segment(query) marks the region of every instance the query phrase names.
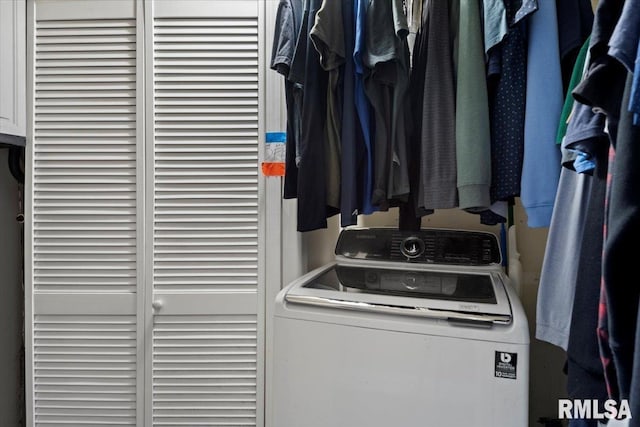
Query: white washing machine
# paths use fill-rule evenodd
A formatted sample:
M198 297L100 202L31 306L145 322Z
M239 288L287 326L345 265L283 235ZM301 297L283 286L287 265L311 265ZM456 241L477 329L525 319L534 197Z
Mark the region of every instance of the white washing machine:
M336 261L298 279L280 292L276 301L274 333L273 398L273 427L526 427L528 422L529 332L523 308L502 269L497 239L490 233L430 229L417 232L402 232L390 229L346 229L341 233L336 249Z

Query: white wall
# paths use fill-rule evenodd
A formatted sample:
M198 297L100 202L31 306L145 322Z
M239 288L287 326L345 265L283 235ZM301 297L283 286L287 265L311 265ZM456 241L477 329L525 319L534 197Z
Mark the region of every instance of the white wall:
M7 426L19 426L21 417L21 403L19 394L21 378L22 309L23 309L21 262L22 254L21 249L20 226L15 219L18 212L18 185L10 173L7 164L8 149L0 149L0 328L0 410L1 424Z

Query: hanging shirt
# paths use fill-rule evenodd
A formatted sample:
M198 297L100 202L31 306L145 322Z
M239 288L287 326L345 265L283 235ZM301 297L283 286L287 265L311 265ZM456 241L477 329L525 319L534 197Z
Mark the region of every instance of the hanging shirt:
M568 90L571 77L575 62L581 47L590 35L593 25L593 12L591 7L590 0L563 0L557 2L557 15L558 25L559 47L563 79L563 88L566 94Z
M604 277L604 267L601 271L600 294L598 313L598 321L597 334L602 365L609 398L618 400L619 396L619 391L617 387L617 378L611 349L609 345L609 327L607 295L606 283ZM608 163L607 184L604 207L605 220L603 227L603 244L606 244L608 237L608 226L607 228L609 207L611 196L611 186L613 178L612 171L614 167L615 159L615 152L613 144L609 144ZM606 257L606 245L603 249L603 268Z
M482 28L479 4L476 0L460 0L459 15L457 94L455 122L457 173L457 186L460 209L484 210L491 205L489 190L491 182L491 141L488 98L485 76L485 64L482 40Z
M309 231L327 227L326 218L339 212L336 208L327 206L326 187L325 143L325 125L327 106L327 96L328 76L326 71L322 69L319 56L309 37L309 32L315 23L316 14L321 5L321 0L306 0L304 15L306 19L306 26L302 26L298 44L301 48L295 50L293 71L298 71L294 74L298 83L303 85L304 93L302 107L302 121L303 125L300 143L300 160L298 174L298 231ZM296 60L304 63L304 67L296 66Z
M585 40L590 36L593 25L593 13L590 0L563 0L557 2L558 38L559 36L559 50L561 58L565 57L573 50L578 50L583 45Z
M410 52L407 38L409 33L407 22L407 17L403 14L402 0L396 0L392 5L396 43L396 58L395 62L397 79L393 95L391 136L392 134L392 150L391 169L388 184L388 197L395 201L406 201L410 191L408 159L408 153L409 139L412 125L409 94L410 80Z
M524 148L524 131L526 96L527 50L525 22L515 23L518 0L505 1L508 22L512 24L503 41L489 52L488 74L489 86L491 138L491 160L492 174L490 194L492 201L506 200L520 195L520 188Z
M420 170L419 209L440 209L457 207L457 187L455 121L455 95L454 41L457 35L458 5L457 0L443 0L427 2L426 19L423 26L426 38L422 53L426 58L422 111Z
M573 89L579 84L583 77L589 44L589 39L587 39L580 50L576 59L569 84L558 127L556 138L556 143L561 144L567 130L568 122L574 103L574 99L572 93Z
M490 49L500 43L508 32L507 15L504 0L483 0L483 14L482 14L484 22L484 47L485 53L488 53Z
M341 169L341 227L357 224L357 215L360 210L364 181L361 175L364 171L365 155L365 149L362 131L357 114L355 100L355 65L352 54L355 48L355 24L354 7L357 2L356 0L342 0L342 6L345 59L344 67L341 147L342 160Z
M371 0L367 14L367 36L366 40L365 63L371 70L369 75L365 80L365 89L375 114L375 128L374 151L375 155L374 184L372 199L373 204L387 210L389 199L406 197L409 192L407 157L406 147L409 129L405 121L409 115L406 110L408 99L407 91L409 82L409 53L406 38L408 34L407 20L402 10L402 0Z
M423 7L424 0L408 0L406 3L407 7L409 22L409 29L410 33L416 34L420 29L422 23Z
M427 11L426 7L423 11L422 21L416 36L412 57L412 66L410 74L410 86L409 90L410 104L410 109L413 119L408 149L409 155L409 173L411 193L408 202L400 205L399 228L406 230L420 230L421 217L433 213L433 210L425 210L420 207L420 203L422 184L420 171L422 136L423 98L425 84L426 66L426 56L427 36L428 32L426 27Z
M608 138L605 130L606 120L606 116L600 112L596 111L590 107L576 101L574 105L572 116L569 124L568 131L563 140L562 149L562 165L568 168L575 170L580 173L590 173L595 166L594 159L595 152L598 151L598 145L602 145L604 140Z
M635 248L640 237L640 171L638 164L640 160L640 128L632 125L632 115L622 108L617 137L615 141L615 161L613 167L610 198L608 207L607 228L604 256L604 277L608 317L609 339L606 344L612 353L615 364L617 384L621 399L630 399L629 403L632 414L640 414L640 366L636 358L640 353L640 342L637 338L639 315L640 288L635 285L637 272L637 251L629 248ZM629 75L621 105L628 105L632 81ZM630 426L637 426L638 418L633 416Z
M598 186L602 183L585 174L577 174L571 169L563 167L561 173L544 259L538 293L536 338L549 342L566 350L568 349L575 291L580 282L580 259L586 238L584 227L587 221L593 221L590 203L592 194L600 194L601 187L592 190L593 185ZM563 151L567 151L570 144L579 144L592 147L602 147L607 145L608 136L604 131L604 116L577 102L571 117L563 143ZM572 166L574 162L568 162L566 166Z
M604 143L598 145L593 157L595 168L593 173L582 239L578 254L578 269L573 305L569 341L567 350L568 364L567 387L568 397L572 399L597 399L603 401L608 398L596 332L598 323L598 317L602 263L604 212L606 185L608 149L608 138L604 138Z
M634 113L633 120L633 124L636 126L640 126L640 39L639 41L637 51L633 77L632 90L630 97L628 108L629 111Z
M591 176L577 173L566 168L562 168L558 186L558 191L546 246L538 291L536 315L536 338L550 343L566 350L568 346L574 297L578 271L578 254L581 246L588 205L591 182Z
M592 61L587 78L573 93L606 114L616 151L612 179L607 221L607 239L605 243L603 276L608 316L608 337L600 335L603 356L609 351L614 360L616 378L609 377L611 388L619 391L619 398L630 399L630 411L640 411L640 402L637 385L640 380L640 370L633 360L638 347L636 337L638 314L638 287L629 286L628 280L622 277L630 277L630 261L628 248L637 237L640 229L639 200L637 193L639 178L637 163L640 153L636 148L640 139L638 128L632 125L633 118L626 108L620 108L620 89L623 79L628 73L625 62L626 52L633 48L624 38L614 36L628 32L631 21L629 12L635 7L619 0L601 0L597 10L591 46ZM626 79L622 105L626 107L630 98L632 79L630 75ZM636 425L633 418L630 425ZM612 372L608 364L608 374Z
M296 148L299 144L300 132L301 96L295 94L302 89L295 87L295 83L289 80L289 76L302 19L302 0L281 0L278 6L270 67L284 76L285 96L287 115L286 144L284 195L285 199L297 197L297 179Z
M538 11L530 17L528 52L527 87L523 168L521 187L521 200L527 214L529 227L548 227L550 223L560 171L560 151L555 143L555 139L563 102L555 0L546 0L540 2Z
M623 9L614 31L609 42L609 46L608 55L618 60L626 67L629 72L633 73L637 50L637 44L640 39L640 1L625 1Z
M610 133L614 139L617 133L617 125L620 112L620 101L624 88L627 71L622 63L608 55L610 41L616 28L616 24L621 16L624 1L620 0L600 0L594 21L593 29L590 41L590 57L589 66L585 78L573 91L574 98L580 102L591 107L596 107L607 116Z
M305 79L305 70L306 64L308 35L310 30L309 23L309 14L310 0L303 0L303 11L299 30L294 52L289 71L288 80L292 82L297 90L294 91L294 96L298 94L297 99L299 102L299 107L300 125L302 120L302 108L304 88L303 86ZM302 137L302 125L300 129L299 137L296 142L296 164L299 165L301 159L300 148L300 141Z
M608 216L605 221L607 237L604 250L603 280L606 296L606 306L601 303L598 310L608 312L609 341L601 329L598 334L601 350L612 392L619 390L621 398L628 398L629 394L632 364L633 342L636 332L628 326L636 323L636 314L629 314L629 309L637 311L638 294L630 290L627 282L621 278L627 273L622 266L628 261L622 248L634 239L633 226L629 227L627 221L635 215L624 200L620 206L618 197L629 188L634 188L634 176L620 173L617 162L623 158L633 157L633 150L627 152L623 149L617 151L613 177L621 179L619 188L612 181ZM616 23L622 12L623 1L617 0L601 0L597 9L590 43L590 52L591 58L586 76L573 92L575 98L578 102L588 105L588 111L595 111L606 116L607 126L612 142L618 145L630 137L637 144L637 137L629 126L631 118L622 114L620 106L627 71L622 64L607 54ZM618 375L617 379L611 376L613 364ZM614 364L609 363L609 355L613 355ZM628 100L628 90L624 96ZM629 197L630 191L623 198ZM634 411L633 402L630 409Z
M508 215L508 210L509 206L507 201L497 201L492 204L489 209L484 210L478 213L480 218L480 223L484 225L491 225L491 226L506 222Z
M539 7L538 0L516 0L514 5L518 6L515 14L513 24L515 24L523 20L528 16L532 14L537 11Z
M599 139L608 138L605 132L606 116L602 113L587 106L575 100L572 94L573 90L586 75L587 65L590 58L588 50L589 39L579 53L572 78L559 125L558 138L562 138L562 165L581 173L591 173L596 166L594 156L594 146L598 143ZM571 122L572 131L567 134L569 118Z
M324 0L321 8L317 13L315 23L310 32L310 37L320 57L320 63L323 69L328 72L327 105L325 128L325 166L327 205L340 209L341 163L342 101L342 89L340 85L341 67L345 63L344 32L342 18L342 0Z
M577 102L586 105L581 113L585 116L602 115L602 121L606 120L608 130L614 141L616 137L620 111L620 102L623 92L627 70L623 64L608 54L609 46L613 48L619 47L614 42L613 36L616 31L616 22L621 18L623 3L618 0L603 0L598 8L590 41L589 56L590 54L589 64L585 76L572 92ZM588 171L593 169L592 154L593 149L587 145L573 144L568 147L579 155L574 163L576 167ZM598 118L592 117L593 122Z
M635 1L626 1L623 8L621 15L609 43L609 55L615 58L625 66L631 74L635 71L629 105L629 110L634 111L633 106L638 97L637 92L637 80L639 79L640 67L640 63L638 60L638 45L635 41L640 41L640 2ZM640 124L640 117L635 113L633 121L635 126Z
M593 248L585 249L585 223L591 231L598 228L599 218L592 216L592 195L599 197L601 188L598 181L587 175L578 175L572 169L562 168L544 259L538 293L536 335L538 339L549 342L566 350L571 346L572 358L570 362L571 382L569 388L572 398L587 398L580 395L591 390L602 390L603 382L596 377L593 381L589 373L590 367L581 356L575 354L575 347L581 342L576 336L585 337L579 330L570 345L575 312L586 307L594 307L594 288L599 286L592 281L588 282L587 289L576 290L584 279L580 266L582 253L594 254ZM570 144L597 145L608 137L604 132L604 122L597 121L604 116L594 117L596 113L576 102L569 123L563 136L562 153L574 154L566 146ZM567 159L566 167L573 166L574 155ZM597 312L588 317L593 322L597 321ZM574 303L576 294L581 296L574 309ZM577 71L578 81L582 76L582 67ZM589 344L594 344L596 339L595 334ZM588 268L600 268L597 264ZM578 384L582 378L584 387ZM588 376L584 379L585 371Z
M371 120L371 106L365 93L364 80L367 73L364 63L363 57L366 46L366 20L368 0L354 0L355 32L355 45L353 54L355 70L355 81L354 94L355 104L363 137L365 152L365 160L364 171L362 175L363 184L361 213L366 214L371 214L376 210L372 203L373 184L374 174L373 139L373 133Z

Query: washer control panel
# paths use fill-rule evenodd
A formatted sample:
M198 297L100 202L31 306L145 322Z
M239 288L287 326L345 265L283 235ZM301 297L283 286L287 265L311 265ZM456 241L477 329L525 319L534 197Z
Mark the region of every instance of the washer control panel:
M357 259L461 265L484 265L499 264L501 260L501 255L497 237L491 233L455 230L441 229L425 229L413 232L396 230L385 228L348 228L341 232L336 248L336 255Z

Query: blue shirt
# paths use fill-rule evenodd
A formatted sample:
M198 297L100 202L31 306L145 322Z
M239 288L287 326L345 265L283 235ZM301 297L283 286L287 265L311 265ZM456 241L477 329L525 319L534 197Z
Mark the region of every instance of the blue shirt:
M609 46L608 54L622 63L630 73L634 71L634 64L637 52L637 42L640 37L640 1L625 1L622 12L613 32L608 44Z
M353 54L355 72L354 99L357 112L362 131L365 147L365 170L363 174L364 180L361 213L366 214L371 214L376 210L373 206L371 201L373 186L373 154L371 120L371 106L365 93L364 81L365 69L363 59L366 43L365 33L366 21L366 15L368 0L355 0L354 5L355 27L355 46Z
M343 19L345 50L349 54L345 54L342 122L341 145L342 162L341 167L341 226L344 227L356 224L360 205L360 188L357 171L364 153L364 145L358 120L354 95L355 91L355 73L353 55L355 44L355 22L354 15L356 0L343 0Z
M633 123L636 127L640 125L640 42L638 45L634 71L633 77L632 88L629 104L629 111L633 113Z
M521 200L527 214L529 227L549 227L561 168L560 150L555 142L558 124L563 105L562 84L555 0L546 0L539 3L539 10L530 17L527 74L527 89L525 123L524 154L521 188Z
M599 145L608 143L608 137L605 131L606 116L590 107L575 101L573 110L562 145L563 155L562 164L567 167L575 170L579 173L591 173L595 167L594 157Z

